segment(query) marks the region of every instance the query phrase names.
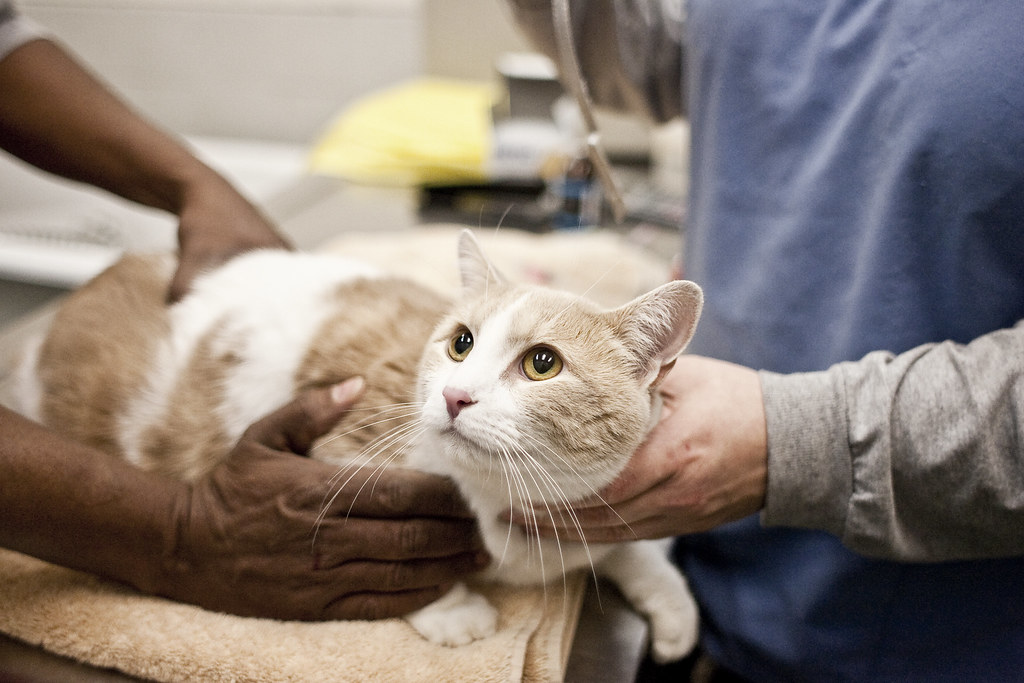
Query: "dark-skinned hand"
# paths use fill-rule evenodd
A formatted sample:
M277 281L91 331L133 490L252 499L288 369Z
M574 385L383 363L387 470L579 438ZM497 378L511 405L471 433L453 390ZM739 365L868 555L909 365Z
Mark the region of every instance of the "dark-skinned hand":
M280 235L259 210L223 180L211 174L201 174L202 180L184 192L183 202L178 212L179 263L168 290L168 301L172 303L181 299L190 289L194 279L204 272L222 264L238 254L254 249L267 248L291 249L290 243Z
M361 385L358 380L330 389L313 390L248 428L229 457L208 476L196 481L176 510L178 535L167 566L167 582L157 591L173 598L231 613L303 620L344 619L372 619L402 615L423 606L444 594L455 580L488 564L472 518L450 480L409 470L365 468L354 473L320 521L338 467L299 457L338 420Z

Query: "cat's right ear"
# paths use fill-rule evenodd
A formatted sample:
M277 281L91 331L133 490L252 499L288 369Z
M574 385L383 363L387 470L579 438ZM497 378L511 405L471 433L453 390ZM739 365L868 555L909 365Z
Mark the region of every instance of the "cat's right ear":
M645 382L657 384L671 368L676 358L685 348L692 337L699 319L703 303L703 292L699 286L689 281L677 280L665 284L654 290L611 312L615 326L622 338L635 355L638 374Z
M458 260L463 289L472 292L485 292L488 287L497 284L503 284L507 282L505 278L485 256L477 240L471 231L467 229L460 233L458 244Z

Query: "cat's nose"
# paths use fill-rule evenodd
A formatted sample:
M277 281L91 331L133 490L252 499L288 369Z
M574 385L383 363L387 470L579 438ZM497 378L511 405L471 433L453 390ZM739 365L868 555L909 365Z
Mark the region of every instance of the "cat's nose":
M463 408L467 407L475 403L467 391L451 387L445 387L442 394L446 402L447 411L451 420L456 418Z

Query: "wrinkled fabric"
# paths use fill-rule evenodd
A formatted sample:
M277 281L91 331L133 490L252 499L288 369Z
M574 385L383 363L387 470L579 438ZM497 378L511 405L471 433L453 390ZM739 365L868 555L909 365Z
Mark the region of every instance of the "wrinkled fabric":
M704 647L725 667L757 681L910 681L1017 680L1024 669L1024 565L1017 528L1022 488L1019 342L1024 308L1024 7L1015 0L963 4L931 0L689 0L676 53L659 54L659 62L687 66L629 84L630 64L675 43L671 24L658 29L654 7L673 3L599 0L574 5L582 50L605 55L584 64L584 77L599 104L630 104L625 92L644 100L637 110L659 111L662 88L685 87L692 131L692 156L684 274L705 288L705 310L690 350L762 369L769 434L769 488L764 523L815 528L766 527L755 517L677 541L676 554L702 606ZM535 42L544 47L543 2L521 1L517 17L532 23ZM628 30L639 17L654 18L648 39Z

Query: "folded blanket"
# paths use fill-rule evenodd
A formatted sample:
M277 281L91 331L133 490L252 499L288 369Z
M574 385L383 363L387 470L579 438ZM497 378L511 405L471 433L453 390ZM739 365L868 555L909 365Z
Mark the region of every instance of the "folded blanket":
M0 631L73 659L157 681L359 681L548 681L561 680L587 579L586 574L575 574L563 585L527 589L487 586L481 589L501 612L497 634L463 647L449 648L428 643L402 619L311 623L235 617L140 594L94 576L61 568L10 551L0 551Z
M464 647L450 648L430 644L402 620L306 623L235 617L140 594L117 584L8 551L0 551L0 632L73 659L157 681L562 681L588 579L586 572L570 575L564 582L538 588L478 587L500 611L498 633ZM481 230L484 246L511 279L527 279L580 292L588 290L595 299L609 305L620 303L663 282L668 266L612 235L600 233L538 236L508 231L490 235ZM350 234L327 246L326 250L367 260L403 273L446 292L455 286L455 228L433 228L411 232Z

